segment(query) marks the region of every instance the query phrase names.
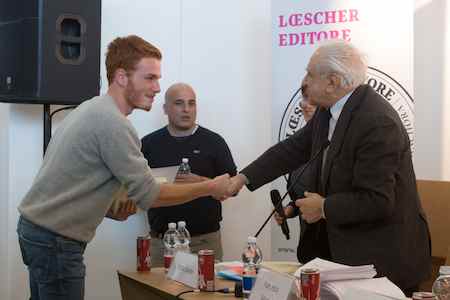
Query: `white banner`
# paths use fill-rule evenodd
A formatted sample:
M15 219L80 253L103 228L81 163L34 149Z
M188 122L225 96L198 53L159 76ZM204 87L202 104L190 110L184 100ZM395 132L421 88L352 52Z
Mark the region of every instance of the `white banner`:
M344 39L350 41L366 55L369 67L367 82L396 109L410 137L412 150L414 147L414 102L412 97L413 85L413 4L412 0L396 1L382 0L378 1L362 0L272 0L273 97L272 108L273 139L275 143L291 135L305 124L299 103L301 99L300 93L296 93L300 86L309 58L320 42L330 39ZM289 220L291 239L287 242L276 222L272 222L272 260L295 260L299 234L298 218ZM286 179L279 179L273 185L284 195Z

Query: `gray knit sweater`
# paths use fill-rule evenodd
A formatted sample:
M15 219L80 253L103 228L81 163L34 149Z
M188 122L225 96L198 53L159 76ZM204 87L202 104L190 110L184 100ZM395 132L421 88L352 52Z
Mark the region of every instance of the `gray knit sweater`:
M97 97L85 102L67 116L57 129L51 140L42 165L31 188L28 192L18 208L20 212L26 219L51 231L76 240L87 242L93 239L96 228L100 224L112 203L114 195L122 185L127 186L129 199L133 200L140 208L147 210L159 194L159 186L156 182L146 161L141 152L141 145L136 131L130 122L119 110L111 96L105 95Z

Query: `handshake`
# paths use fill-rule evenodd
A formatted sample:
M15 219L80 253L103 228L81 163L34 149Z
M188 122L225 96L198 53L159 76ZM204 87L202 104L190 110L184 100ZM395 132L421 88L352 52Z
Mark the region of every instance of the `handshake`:
M209 187L210 195L216 199L220 201L224 201L230 197L237 195L241 188L247 183L247 178L242 174L238 174L231 178L228 173L214 178L209 181Z
M211 196L217 200L223 201L232 196L235 196L246 183L247 179L244 175L238 174L231 178L228 173L211 179L194 174L188 175L177 176L174 184L162 184L159 197L154 203L152 207L167 206L181 204L202 196ZM137 210L136 203L128 198L128 191L124 186L114 196L113 204L105 216L109 218L120 221L125 221L131 215L135 214Z

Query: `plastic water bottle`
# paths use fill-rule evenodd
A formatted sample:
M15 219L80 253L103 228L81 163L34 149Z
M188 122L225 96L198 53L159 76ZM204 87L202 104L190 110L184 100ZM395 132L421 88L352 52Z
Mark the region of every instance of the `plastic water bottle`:
M247 245L244 250L242 257L243 266L242 285L244 299L248 299L250 296L251 290L253 286L256 279L256 276L263 258L261 249L257 246L256 242L258 241L256 237L249 236Z
M177 175L187 175L191 173L191 169L189 163L189 159L187 158L182 158L182 161L179 167Z
M438 300L450 300L450 266L441 266L439 271L440 275L435 281L433 284L432 289L433 294L437 297Z
M186 222L184 221L179 221L178 224L178 237L177 235L178 241L178 251L180 251L190 253L190 245L191 237L189 232L186 227Z
M168 225L168 229L165 233L163 237L164 251L164 267L166 272L167 272L174 257L176 253L179 242L178 239L178 232L176 229L176 223L169 223Z
M256 267L253 263L247 263L249 264L244 264L244 268L242 278L242 286L243 298L245 299L249 299L250 297L251 291L255 283L257 274Z
M257 238L252 236L249 236L247 242L247 246L246 246L242 255L242 260L244 264L248 264L252 263L256 266L256 271L258 271L262 262L263 258L262 252L260 248L257 245Z

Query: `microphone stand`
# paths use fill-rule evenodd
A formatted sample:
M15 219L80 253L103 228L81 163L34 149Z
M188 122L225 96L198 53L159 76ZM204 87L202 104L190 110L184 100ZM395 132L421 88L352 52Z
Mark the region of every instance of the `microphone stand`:
M328 141L324 142L319 151L317 151L313 157L306 163L300 172L292 183L289 187L286 192L281 198L270 214L262 225L259 229L255 235L255 237L257 237L273 215L280 206L281 206L283 201L298 181L301 177L306 169L310 166L312 162L316 160L319 155L329 146L330 142L327 140Z

